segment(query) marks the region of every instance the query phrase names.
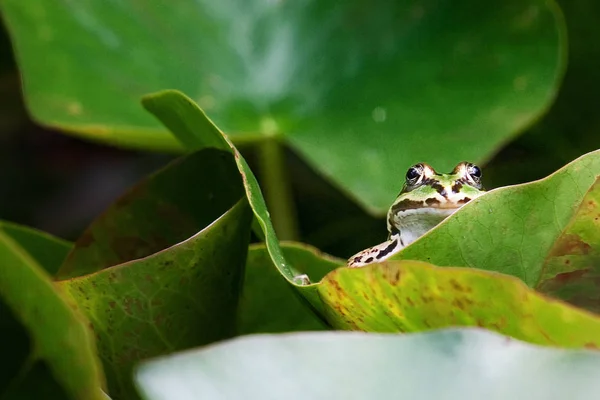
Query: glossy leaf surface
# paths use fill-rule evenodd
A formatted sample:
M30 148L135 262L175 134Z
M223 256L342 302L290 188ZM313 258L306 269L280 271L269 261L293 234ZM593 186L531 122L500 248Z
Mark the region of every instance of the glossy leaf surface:
M404 2L354 0L341 3L333 1L271 2L264 0L217 2L202 0L181 0L174 7L171 1L67 2L44 0L4 0L2 8L24 78L28 107L38 121L97 140L131 147L173 149L181 147L139 108L136 100L145 93L172 88L188 92L235 141L257 141L272 135L282 137L317 169L372 211L383 213L399 188L398 178L411 163L426 160L444 171L461 159L483 161L543 112L554 96L564 68L564 29L561 14L554 2L542 0L480 2L476 0ZM363 160L358 166L351 163L353 159Z

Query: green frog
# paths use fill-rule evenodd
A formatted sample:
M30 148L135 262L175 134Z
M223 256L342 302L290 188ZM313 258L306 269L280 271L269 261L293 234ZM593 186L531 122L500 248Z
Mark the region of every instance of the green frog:
M348 260L348 267L361 267L365 265L387 259L401 250L433 228L469 201L485 193L481 181L482 173L480 168L473 163L461 162L453 170L450 174L439 174L432 167L425 163L420 163L412 166L407 170L404 186L387 213L387 220L388 238L385 242L357 253Z

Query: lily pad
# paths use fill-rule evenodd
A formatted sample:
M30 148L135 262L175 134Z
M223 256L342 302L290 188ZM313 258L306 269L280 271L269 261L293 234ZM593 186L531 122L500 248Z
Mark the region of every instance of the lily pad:
M408 164L425 159L442 169L449 169L459 158L482 162L542 113L553 100L564 70L565 35L561 12L552 0L497 0L484 6L479 0L403 2L353 0L340 3L335 1L281 2L249 1L239 4L192 0L180 0L175 8L169 2L144 0L113 3L4 0L1 7L23 77L27 106L37 121L98 141L139 148L180 149L180 145L137 106L137 100L142 94L171 87L189 93L235 141L255 142L274 136L283 140L372 212L384 212L398 188L398 179Z
M542 348L481 330L467 329L407 335L366 334L355 332L327 332L280 335L259 335L240 338L208 348L190 351L146 362L137 370L136 381L145 400L188 400L201 398L220 399L331 399L335 398L358 399L423 399L498 400L522 398L553 400L571 399L586 400L595 398L600 390L600 355L596 352Z
M53 285L50 277L31 255L5 232L4 222L0 234L0 324L2 328L5 347L2 352L3 356L3 363L18 361L18 364L12 364L10 373L13 377L7 393L2 394L10 398L19 398L26 393L33 393L29 385L34 383L48 390L45 394L46 398L97 399L103 399L104 377L96 351L94 338L84 317L70 307ZM46 238L39 237L34 239L32 233L12 225L8 230L28 243L36 242L39 247L46 243L47 254L54 253L56 243ZM23 335L28 335L31 344L23 346ZM38 255L45 251L37 248ZM31 381L33 374L38 378Z
M420 261L392 261L386 263L370 265L362 268L340 268L328 274L317 286L329 322L335 327L341 329L377 332L415 332L457 326L478 326L533 343L564 347L600 348L600 317L562 302L540 294L529 288L519 279L502 274L469 268L437 267Z

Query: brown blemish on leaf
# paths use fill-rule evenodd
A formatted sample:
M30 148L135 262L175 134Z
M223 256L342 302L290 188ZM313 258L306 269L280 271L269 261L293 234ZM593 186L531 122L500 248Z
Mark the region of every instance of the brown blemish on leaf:
M78 247L88 247L95 243L95 238L93 232L90 230L86 230L79 238L76 243L77 248Z
M550 336L544 331L540 329L539 331L544 337L548 342L549 343L554 343L554 342Z
M564 284L569 282L575 280L582 278L589 270L590 269L585 269L581 270L573 271L557 274L554 279L555 280L560 283Z
M115 301L111 301L108 303L110 308L113 309L116 307L116 303Z
M466 309L465 308L465 306L463 302L458 298L456 298L452 301L452 305L462 310Z
M586 343L585 343L584 347L588 349L591 349L596 350L600 348L595 344L590 342Z
M578 235L572 234L566 234L557 241L554 246L550 253L550 256L555 257L563 256L568 255L585 255L589 253L591 249L590 245L582 240Z
M461 292L465 291L463 287L454 279L450 279L449 282L453 289L457 291L461 291Z

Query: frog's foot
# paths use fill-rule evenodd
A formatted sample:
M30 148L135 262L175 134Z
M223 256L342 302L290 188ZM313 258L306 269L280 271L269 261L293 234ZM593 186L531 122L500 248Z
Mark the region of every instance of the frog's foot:
M399 235L395 235L385 242L364 250L351 257L348 261L347 266L351 268L364 266L376 262L380 262L390 257L404 248Z

